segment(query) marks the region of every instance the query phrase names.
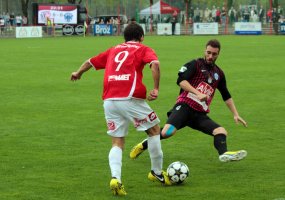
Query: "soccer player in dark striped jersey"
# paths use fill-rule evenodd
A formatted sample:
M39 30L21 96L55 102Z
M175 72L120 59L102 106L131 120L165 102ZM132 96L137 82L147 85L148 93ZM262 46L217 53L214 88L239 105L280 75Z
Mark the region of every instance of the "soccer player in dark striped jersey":
M182 66L178 74L177 84L180 86L180 93L174 106L167 114L168 115L168 119L160 134L161 139L165 139L174 135L177 130L187 127L200 131L214 137L214 145L219 155L219 159L221 162L225 162L241 160L247 156L247 152L244 150L232 151L228 151L226 140L228 134L225 128L214 121L207 115L210 111L210 105L214 96L216 89L218 89L225 103L233 115L234 121L237 123L241 123L244 127L248 127L246 121L240 117L230 93L227 87L226 82L225 74L215 63L219 55L221 48L220 42L214 39L207 42L204 54L204 58L199 58L191 61ZM130 157L133 159L137 158L144 150L148 148L148 142L147 139L133 147L130 153Z

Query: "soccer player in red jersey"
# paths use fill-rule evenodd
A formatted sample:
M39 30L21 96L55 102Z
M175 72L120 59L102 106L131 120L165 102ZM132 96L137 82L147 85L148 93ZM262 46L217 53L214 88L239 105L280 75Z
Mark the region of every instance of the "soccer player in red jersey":
M107 133L112 137L112 147L109 153L109 162L112 178L110 183L110 187L114 195L127 195L121 180L122 152L124 147L125 137L128 133L129 124L133 123L134 127L139 131L145 131L148 135L148 146L151 162L151 171L147 177L153 181L159 181L166 185L171 184L166 174L162 169L163 159L163 153L161 149L159 119L156 114L145 101L146 98L151 101L157 99L159 93L160 71L160 65L156 54L152 48L142 44L144 37L144 33L142 27L136 23L131 23L124 29L124 36L125 42L112 47L101 53L89 59L83 63L77 71L71 74L71 80L75 81L80 79L82 75L92 67L96 70L105 69L104 78L103 89L104 111L108 129ZM143 69L146 64L150 65L154 85L148 96L146 88L142 81L143 77Z
M181 129L187 126L193 129L195 129L209 135L213 136L214 140L214 145L218 152L220 161L223 162L235 161L240 160L247 156L247 152L245 150L233 151L228 151L226 142L227 132L224 127L221 126L215 122L206 114L210 112L209 108L217 88L220 92L225 103L234 116L234 121L237 123L241 123L246 127L247 123L240 117L226 84L226 79L223 72L215 63L219 55L221 47L219 41L215 40L211 40L207 42L205 52L204 58L199 58L191 61L182 66L178 74L177 84L180 86L180 93L172 110L168 112L168 119L164 127L161 131L161 139L169 138L175 134L177 130ZM130 153L130 157L133 159L138 157L148 146L148 140L145 140L133 147Z

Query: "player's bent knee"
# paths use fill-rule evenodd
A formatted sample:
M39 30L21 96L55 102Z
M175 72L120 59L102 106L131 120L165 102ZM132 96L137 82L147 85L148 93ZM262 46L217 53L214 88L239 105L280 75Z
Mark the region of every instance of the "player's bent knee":
M167 138L173 136L176 132L176 128L172 125L171 124L167 124L167 126L166 124L161 133L161 134L163 138Z
M227 137L228 134L225 128L221 127L219 127L215 129L214 128L213 135L222 134L226 135Z
M161 134L160 133L160 128L158 124L152 127L147 130L146 129L146 133L150 136L153 136Z

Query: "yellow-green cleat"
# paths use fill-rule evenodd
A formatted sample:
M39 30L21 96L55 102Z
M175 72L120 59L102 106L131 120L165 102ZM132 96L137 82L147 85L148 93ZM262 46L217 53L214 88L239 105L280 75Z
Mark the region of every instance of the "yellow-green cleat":
M244 159L247 155L247 151L243 150L238 150L240 151L228 151L223 154L219 156L219 160L222 162L238 161Z
M159 175L155 174L153 170L152 169L150 173L149 171L148 178L148 179L154 182L159 182L163 184L164 185L172 185L172 183L171 183L167 174L165 171L162 171L161 175Z
M120 183L118 179L114 178L112 178L110 182L110 188L114 196L115 195L123 196L127 195L127 194L122 183Z
M136 159L139 155L145 151L146 150L142 147L144 146L142 145L145 140L144 141L138 144L133 147L130 153L130 158L132 159Z

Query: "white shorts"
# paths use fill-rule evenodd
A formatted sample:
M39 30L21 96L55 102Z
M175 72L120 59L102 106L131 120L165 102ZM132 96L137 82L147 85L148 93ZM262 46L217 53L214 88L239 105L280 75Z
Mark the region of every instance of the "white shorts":
M107 132L110 136L117 137L123 137L127 135L130 122L132 122L137 131L144 131L158 124L160 121L156 114L144 100L140 99L130 99L128 100L104 100L104 106L105 116L108 128Z

